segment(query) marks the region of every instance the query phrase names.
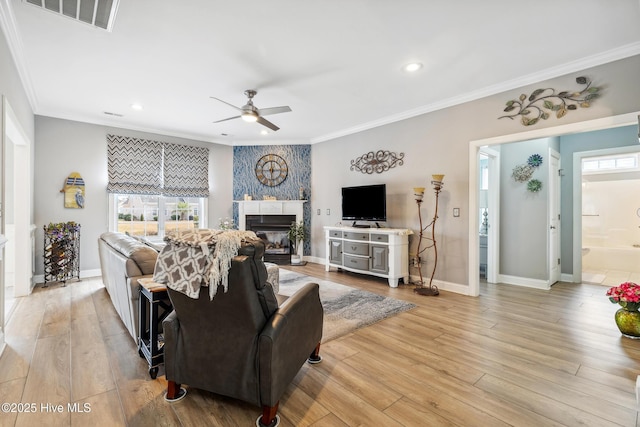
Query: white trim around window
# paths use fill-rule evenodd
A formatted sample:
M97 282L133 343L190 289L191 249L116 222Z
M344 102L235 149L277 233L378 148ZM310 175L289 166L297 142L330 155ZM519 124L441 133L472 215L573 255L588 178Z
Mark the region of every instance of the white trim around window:
M207 228L207 208L208 204L206 198L186 198L189 202L187 206L179 206L183 198L160 196L145 196L125 194L109 194L108 201L108 230L114 232L132 231L130 230L123 230L120 222L118 204L120 197L149 197L153 198L157 197L157 206L150 209L144 210L146 217L140 219L136 221L142 228L131 234L134 234L145 237L152 241L161 241L167 233L173 230L187 228ZM153 224L153 230L149 233L146 225ZM149 221L149 224L145 224L145 220L148 221L150 214L156 219Z

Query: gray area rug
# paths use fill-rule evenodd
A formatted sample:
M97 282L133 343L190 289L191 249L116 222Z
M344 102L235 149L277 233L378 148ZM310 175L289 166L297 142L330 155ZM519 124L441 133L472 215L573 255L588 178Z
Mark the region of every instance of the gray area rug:
M337 338L358 329L415 307L415 304L353 288L333 282L319 279L280 268L279 289L280 294L290 296L303 285L310 282L318 283L320 288L320 298L324 309L323 342Z

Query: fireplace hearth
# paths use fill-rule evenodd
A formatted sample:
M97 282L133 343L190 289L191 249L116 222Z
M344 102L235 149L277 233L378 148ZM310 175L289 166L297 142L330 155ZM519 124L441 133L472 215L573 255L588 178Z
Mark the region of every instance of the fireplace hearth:
M264 261L279 264L290 264L291 254L291 245L287 236L291 223L296 221L296 215L246 215L246 229L253 231L265 243L265 250Z

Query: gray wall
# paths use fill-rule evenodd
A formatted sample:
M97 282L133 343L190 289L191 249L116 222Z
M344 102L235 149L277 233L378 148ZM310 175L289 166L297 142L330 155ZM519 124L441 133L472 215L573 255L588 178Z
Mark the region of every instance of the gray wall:
M43 235L42 226L51 222L75 221L81 224L81 272L92 272L100 268L97 247L98 236L108 229L107 160L107 148L106 135L110 133L187 145L206 146L210 151L209 163L210 191L208 207L208 221L210 226L216 226L219 217L232 217L232 147L204 142L65 120L36 116L35 166L37 171L35 178L35 222L38 227L36 237L36 275L43 275L43 261L42 257ZM79 172L85 181L85 209L64 209L64 195L60 192L66 178L72 172Z
M547 268L547 211L549 163L548 150L551 144L551 138L540 139L500 145L500 263L500 274L533 279L546 280L548 275ZM527 183L516 182L512 175L513 168L518 165L526 164L528 158L533 154L538 154L542 156L543 160L542 164L536 168L531 178L541 180L542 188L538 193L533 193L527 190Z
M414 118L321 143L312 146L312 172L313 198L311 202L312 213L321 208L321 215L312 216L312 255L319 259L325 258L323 226L340 223L340 190L342 186L381 182L388 184L389 227L405 227L418 231L417 207L412 197L412 187L420 185L428 188L423 205L423 218L429 218L433 215L434 199L430 186L431 174L444 173L444 190L441 194L440 217L436 229L439 251L436 279L468 286L468 170L468 142L497 136L517 134L535 129L562 125L632 112L640 111L640 55L554 79L419 116ZM549 87L566 91L576 87L575 78L582 75L592 77L595 85L606 87L602 98L597 100L590 108L571 111L561 119L551 117L532 127L524 127L517 120L499 119L506 102L541 87ZM405 164L380 175L366 175L349 170L350 161L367 152L380 149L405 153ZM461 216L455 219L451 213L454 207L461 208ZM546 252L546 246L534 249ZM414 238L410 246L415 249L416 243ZM326 216L326 209L330 209L331 214Z

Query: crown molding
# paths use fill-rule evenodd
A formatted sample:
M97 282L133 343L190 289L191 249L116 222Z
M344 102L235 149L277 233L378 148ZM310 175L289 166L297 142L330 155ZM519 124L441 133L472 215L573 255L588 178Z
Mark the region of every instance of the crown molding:
M36 113L38 105L38 100L24 58L24 50L11 4L11 0L0 0L0 24L4 34L16 68L32 110Z
M561 76L640 54L640 42L633 42L601 53L566 63L538 72L476 90L460 96L453 97L434 103L365 123L311 139L312 144L326 141L353 134L414 117L486 97L525 86Z
M43 112L36 115L41 117L84 123L114 129L125 130L154 134L160 137L166 136L216 144L227 146L289 145L309 145L309 141L301 138L293 139L273 139L265 140L261 139L236 141L231 135L229 138L218 138L200 134L184 132L180 132L154 127L138 126L113 120L107 118L103 119L93 117Z

